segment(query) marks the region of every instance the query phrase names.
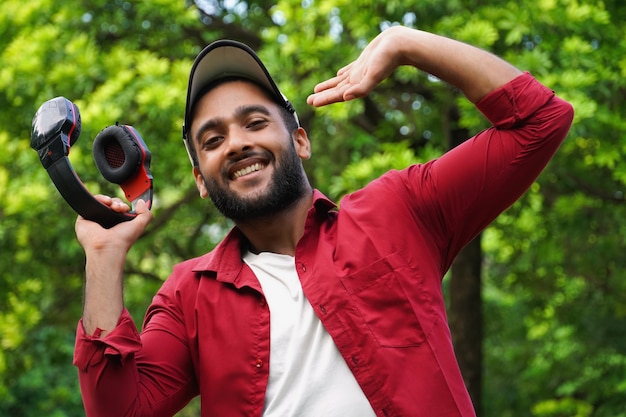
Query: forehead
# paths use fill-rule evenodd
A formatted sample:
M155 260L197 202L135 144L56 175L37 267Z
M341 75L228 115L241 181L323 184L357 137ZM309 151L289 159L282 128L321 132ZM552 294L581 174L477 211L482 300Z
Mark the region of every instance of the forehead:
M232 105L236 104L241 105L256 103L276 104L271 94L261 86L249 80L240 78L227 78L216 82L207 87L200 95L193 108L192 117L197 116L199 107L216 107L221 108L228 104Z
M273 114L279 118L279 105L274 102L270 94L261 87L251 81L238 79L231 79L213 86L201 95L193 108L190 130L191 136L194 137L198 129L206 124L215 125L220 124L223 120L243 114L241 110L255 108L259 109L263 108L268 114Z

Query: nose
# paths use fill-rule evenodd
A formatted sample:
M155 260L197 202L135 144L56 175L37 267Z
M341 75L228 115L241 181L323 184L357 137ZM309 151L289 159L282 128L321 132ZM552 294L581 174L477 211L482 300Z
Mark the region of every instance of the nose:
M249 150L252 148L253 144L250 137L245 130L238 126L230 129L227 139L227 153L229 157L232 157Z

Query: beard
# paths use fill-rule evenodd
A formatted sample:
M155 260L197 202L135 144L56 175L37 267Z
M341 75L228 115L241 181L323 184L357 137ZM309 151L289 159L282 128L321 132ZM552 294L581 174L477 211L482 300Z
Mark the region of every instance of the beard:
M202 174L203 180L209 196L216 208L226 217L234 221L251 220L265 218L287 209L308 193L309 189L308 182L301 165L300 161L292 142L290 147L279 156L275 163L276 168L272 176L267 190L257 195L240 195L221 185L214 179L207 180Z

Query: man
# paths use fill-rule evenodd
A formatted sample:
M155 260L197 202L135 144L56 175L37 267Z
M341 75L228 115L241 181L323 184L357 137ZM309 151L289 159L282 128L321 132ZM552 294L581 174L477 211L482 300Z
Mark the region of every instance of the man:
M123 267L127 252L152 218L144 203L137 206L137 218L107 230L79 217L75 231L86 253L85 309L78 330L75 357L88 416L172 416L195 395L201 395L203 416L474 416L474 412L455 359L441 291L441 280L458 252L531 185L565 138L573 116L572 107L529 75L487 52L447 38L403 27L386 29L368 45L358 59L338 72L337 76L318 85L307 102L315 107L365 96L400 65L410 65L434 75L460 89L494 125L434 161L390 172L342 200L340 209L309 185L300 160L310 157L310 143L290 103L283 97L258 57L245 46L226 40L209 45L197 58L191 71L183 133L200 196L208 197L237 227L209 254L178 264L149 307L139 336L122 301ZM129 210L119 200L101 196L101 201L119 211Z

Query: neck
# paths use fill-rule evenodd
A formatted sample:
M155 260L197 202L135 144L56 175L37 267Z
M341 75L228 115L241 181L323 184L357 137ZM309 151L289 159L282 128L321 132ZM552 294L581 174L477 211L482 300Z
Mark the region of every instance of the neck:
M297 201L290 207L278 213L266 217L249 220L243 220L235 222L237 226L247 238L250 244L250 250L255 253L265 252L269 252L294 256L297 244L304 232L304 228L308 211L312 205L312 192L308 192L305 196Z

